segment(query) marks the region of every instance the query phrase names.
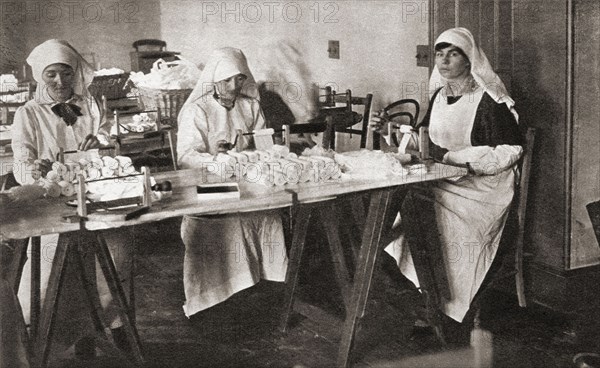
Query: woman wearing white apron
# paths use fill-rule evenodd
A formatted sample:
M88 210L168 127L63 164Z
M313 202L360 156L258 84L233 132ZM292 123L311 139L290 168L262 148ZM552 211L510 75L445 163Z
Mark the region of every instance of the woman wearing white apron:
M227 299L234 294L259 282L261 278L273 281L284 281L287 267L287 259L281 219L276 210L218 216L185 216L181 228L181 235L186 248L184 262L184 285L186 300L184 307L185 314L189 317ZM253 76L248 67L246 59L241 50L230 48L222 48L214 51L207 63L195 88L183 107L178 118L179 127L177 149L179 164L184 168L198 168L211 161L217 152L218 141L234 142L237 128L245 133L265 128L264 118L257 99L258 94ZM241 136L243 149L248 147L248 138Z
M51 169L52 162L56 160L60 147L66 151L95 149L107 143L110 126L97 102L89 93L88 87L93 78L93 69L67 41L51 39L37 46L26 60L31 65L34 78L38 84L34 98L16 111L12 131L12 145L14 153L14 175L19 184L29 184L35 181L31 174L36 170L41 170L43 175ZM130 229L104 232L105 238L110 249L122 282L129 277L131 265ZM122 326L103 274L96 260L98 289L101 303L104 309L105 324L114 330ZM42 236L41 243L41 272L42 298L43 302L58 239L58 234ZM87 304L77 304L77 295L82 294L78 289L74 299L63 298L65 307L63 311L59 310L57 326L62 328L60 318L89 320L89 308ZM27 322L29 319L29 312L30 261L25 266L18 294ZM72 342L81 336L82 330L70 322L71 328L55 335L65 342ZM79 278L76 274L68 275L69 269L64 282L64 295L69 295L69 289L73 289L72 277ZM116 330L115 338L122 335L122 331Z
M442 312L461 323L496 254L514 192L515 181L518 174L516 164L522 153L521 139L513 100L509 97L503 83L494 72L482 50L478 48L471 33L465 28L454 28L443 32L435 42L436 62L430 81L430 90L434 92L426 115L421 125L429 126L431 153L434 159L450 164L467 164L470 174L455 180L438 180L430 186L430 199L433 205L449 286L450 298L442 300ZM418 287L419 282L404 235L400 237L387 246L386 251L395 258L402 273ZM381 128L386 121L380 117L374 117L375 130Z

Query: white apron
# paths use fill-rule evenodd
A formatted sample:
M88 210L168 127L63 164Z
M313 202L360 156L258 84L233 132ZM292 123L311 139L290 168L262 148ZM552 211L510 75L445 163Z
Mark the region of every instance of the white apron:
M515 173L509 164L508 169L504 168L507 162L514 163L519 157L521 150L520 146L502 146L494 147L484 146L472 147L471 142L471 133L477 108L483 95L483 90L479 89L475 92L464 96L450 106L444 97L433 101L429 130L432 142L451 151L445 158L453 157L453 161L470 162L481 167L497 168L495 175L462 177L457 180L445 180L434 182L432 192L439 236L448 279L451 299L442 301L442 309L445 314L457 321L462 321L496 254L502 232L513 196ZM401 236L386 247L385 251L395 258L402 273L418 287L419 283L410 252L409 247L405 246L404 237Z
M281 217L277 210L217 216L185 216L182 223L181 236L186 248L184 262L184 285L186 300L184 311L187 317L226 300L235 293L254 285L262 279L281 282L285 280L288 261L284 241Z

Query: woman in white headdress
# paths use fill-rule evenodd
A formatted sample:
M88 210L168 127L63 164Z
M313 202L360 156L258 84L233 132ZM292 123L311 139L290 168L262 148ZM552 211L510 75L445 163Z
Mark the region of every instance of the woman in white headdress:
M16 111L12 131L12 145L14 153L14 173L17 181L22 184L29 184L35 181L32 173L40 170L43 177L49 171L61 147L66 151L93 149L107 143L110 127L98 103L89 93L88 87L93 78L93 69L69 43L63 40L52 39L44 42L33 49L27 59L28 64L32 67L33 76L38 84L34 98ZM130 229L103 232L111 252L122 282L130 277L131 260ZM102 272L97 264L97 280L101 303L104 309L105 324L115 329L115 338L124 338L124 333L119 328L122 324ZM42 236L41 242L43 258L41 265L42 295L44 297L58 240L58 234ZM25 265L18 295L27 321L29 318L29 274L30 261ZM76 306L81 312L73 316L73 305L62 316L74 320L81 314L82 318L89 319L88 306L84 304ZM73 327L69 332L76 334L82 333ZM70 278L67 276L65 284L70 286Z
M80 149L85 150L99 147L101 143L107 143L110 126L104 117L98 104L88 91L88 87L93 78L93 69L70 44L62 40L51 39L37 46L26 60L31 65L34 78L38 84L34 98L16 111L12 132L12 145L14 153L14 174L17 181L22 184L28 184L34 181L31 175L35 159L42 161L42 171L49 171L50 162L55 161L60 147L67 151Z
M443 163L465 165L469 168L469 175L456 180L442 180L430 185L430 199L433 205L450 290L450 298L442 300L442 309L445 314L458 322L462 321L496 254L514 192L517 169L516 164L522 153L521 139L513 100L509 96L504 85L491 67L483 51L477 46L471 33L466 28L454 28L443 32L436 41L435 67L430 80L430 87L433 92L429 108L421 125L429 127L430 151L433 158ZM418 286L419 282L409 249L405 244L405 237L401 236L387 247L386 251L395 258L402 273ZM375 130L380 130L387 121L379 116L374 116L372 122Z
M261 278L273 281L284 281L287 268L287 259L281 219L277 211L263 211L252 213L243 213L220 216L185 216L182 223L181 235L186 248L184 262L184 285L186 300L184 307L185 314L189 317L227 299L234 294L259 282ZM220 141L233 142L236 137L236 128L245 133L266 127L258 99L258 94L254 78L248 67L246 59L241 50L226 47L214 51L207 63L195 88L183 107L178 118L179 127L177 149L179 164L184 168L198 168L213 160ZM243 148L247 148L251 142L245 136L238 136Z

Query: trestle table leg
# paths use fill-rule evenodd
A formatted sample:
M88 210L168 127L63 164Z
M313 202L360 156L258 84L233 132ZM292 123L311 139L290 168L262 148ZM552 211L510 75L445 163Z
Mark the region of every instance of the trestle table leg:
M355 335L357 324L364 314L367 305L367 301L379 250L379 245L383 230L390 221L385 219L389 216L390 208L395 188L388 188L372 192L366 223L364 228L361 247L358 260L358 266L355 273L351 302L346 312L346 318L342 330L340 346L338 353L337 367L347 367L350 359L350 355Z
M292 243L286 276L284 298L284 305L282 313L282 319L280 325L280 329L283 333L286 331L293 308L294 298L297 286L300 267L304 250L307 231L312 209L307 206L300 206L295 213L295 220Z
M144 362L141 350L141 342L137 330L130 317L128 304L109 250L104 237L99 233L96 238L97 242L96 247L96 253L101 267L112 295L117 304L120 317L123 323L127 338L131 348L131 353L136 363L141 365Z

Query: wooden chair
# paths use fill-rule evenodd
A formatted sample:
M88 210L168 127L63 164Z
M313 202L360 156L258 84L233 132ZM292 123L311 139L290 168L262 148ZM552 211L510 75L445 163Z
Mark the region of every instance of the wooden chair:
M390 131L392 141L399 147L399 140L394 130L401 124L407 124L416 127L419 118L420 108L418 101L411 99L401 99L386 106L383 111L391 122ZM373 150L380 150L380 139L381 137L379 133L373 132Z
M165 41L157 39L141 39L133 42L132 46L138 51L144 52L153 51L164 51L167 45Z
M515 190L515 195L513 199L505 228L502 237L498 254L480 289L473 302L472 307L475 311L474 322L476 326L480 323L481 298L484 293L500 281L505 278L514 276L519 307L527 307L524 282L523 267L527 205L529 186L529 181L531 173L533 152L535 141L536 129L531 127L526 129L524 151L519 163L520 171L520 178Z
M368 93L365 97L353 96L349 88L344 94L338 94L329 87L326 87L326 94L320 97L320 107L319 116L323 119L329 119L336 133L340 133L355 134L360 136L360 148L365 148L367 140L369 118L371 113L371 107L373 95ZM331 136L329 145L331 149L335 149L335 134ZM353 107L359 105L363 106L362 114L355 111ZM360 129L352 128L357 124L362 123ZM338 106L341 104L346 104L343 106Z
M174 138L173 137L173 128L168 125L164 126L161 121L160 116L160 112L156 112L156 123L157 127L156 131L152 131L144 133L138 133L136 137L132 138L128 135L122 134L123 128L120 124L122 114L117 108L113 112L114 123L116 127L115 148L115 155L144 153L153 150L162 149L168 144L170 152L173 170L177 170L177 162ZM103 103L106 110L106 99L103 97Z

